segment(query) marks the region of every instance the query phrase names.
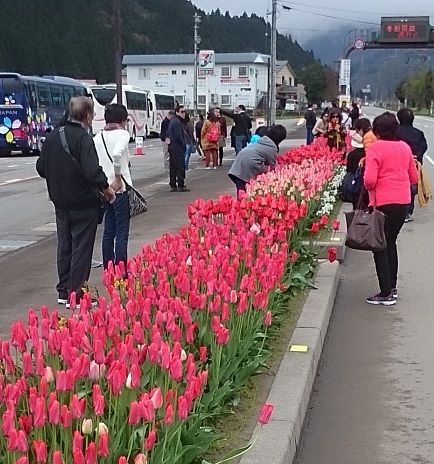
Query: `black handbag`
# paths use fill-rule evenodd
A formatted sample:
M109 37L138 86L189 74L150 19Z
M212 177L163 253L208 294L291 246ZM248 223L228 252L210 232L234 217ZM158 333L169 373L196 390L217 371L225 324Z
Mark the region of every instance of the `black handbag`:
M65 128L63 125L59 130L60 137L62 146L64 150L71 158L76 167L84 177L84 173L77 159L72 155L68 144L66 140L65 132ZM105 200L103 194L99 190L95 189L96 196L99 200L98 213L98 224L101 224L103 221L105 209Z
M129 205L130 218L143 213L148 210L147 206L147 202L145 198L132 186L128 184L123 176L121 174L121 180L125 183L125 187L128 195ZM114 162L108 150L103 134L101 132L101 136L107 155L112 163Z
M375 252L384 250L387 246L384 227L385 223L385 215L374 206L373 210L360 209L361 198L363 197L363 190L359 202L355 211L345 213L347 225L347 233L346 246L352 249Z

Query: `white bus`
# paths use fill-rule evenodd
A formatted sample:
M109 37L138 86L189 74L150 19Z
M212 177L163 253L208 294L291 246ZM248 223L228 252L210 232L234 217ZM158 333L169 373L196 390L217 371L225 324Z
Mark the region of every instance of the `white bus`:
M150 123L152 119L152 106L148 98L148 92L142 89L128 85L122 85L122 104L127 108L128 114L128 122L127 129L133 141L136 137L148 137L152 131ZM89 92L92 96L94 102L95 116L93 122L92 130L94 134L99 132L105 127L104 112L105 108L108 104L117 103L116 84L107 84L105 85L93 85L88 88Z
M160 93L149 91L149 106L151 110L150 132L158 136L161 130L161 124L164 119L167 115L170 110L174 110L176 105L175 98L173 94L168 94Z

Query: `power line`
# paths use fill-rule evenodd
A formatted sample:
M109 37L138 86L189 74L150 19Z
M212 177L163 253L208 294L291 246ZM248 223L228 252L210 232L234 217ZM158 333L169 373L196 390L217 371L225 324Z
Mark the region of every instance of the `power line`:
M357 20L348 18L344 18L320 13L313 12L296 8L291 6L291 10L304 13L322 17L348 22L352 22L360 24L365 24L379 26L379 23L370 22L361 20ZM289 5L289 3L285 2L286 3Z
M381 12L375 12L359 11L351 9L351 10L339 8L327 7L328 12L329 11L334 11L338 12L351 13L367 15L388 15L391 13L389 12L385 13ZM311 4L307 5L307 4L291 0L280 0L282 4L283 3L287 4L291 6L293 5L298 6L309 8L322 8L325 6L323 5L315 4Z

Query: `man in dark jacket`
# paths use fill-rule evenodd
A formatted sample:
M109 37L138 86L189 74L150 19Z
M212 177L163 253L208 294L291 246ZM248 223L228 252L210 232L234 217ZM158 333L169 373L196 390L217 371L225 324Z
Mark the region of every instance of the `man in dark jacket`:
M170 182L171 192L186 192L191 191L184 185L185 177L185 159L184 154L186 149L185 130L184 132L185 108L182 106L177 106L175 110L175 116L171 119L168 130L168 137L170 141L169 145L170 165Z
M423 132L413 126L414 118L414 114L410 108L402 108L397 112L397 117L400 123L397 134L398 139L405 142L410 146L414 158L422 164L423 164L423 156L427 149L427 142ZM406 222L413 221L412 217L414 210L415 197L417 193L417 184L411 186L411 202L409 208L409 212L406 218Z
M308 145L312 144L314 140L313 129L315 127L316 121L316 116L315 112L311 103L308 104L308 109L304 116L306 123L307 136L306 139L306 145Z
M161 124L160 138L162 142L163 154L164 172L167 173L169 172L169 161L170 159L168 147L169 147L170 140L168 136L168 130L170 121L175 114L175 110L170 110L167 115L164 119Z
M46 179L49 196L55 207L58 243L57 248L57 264L59 281L57 287L59 304L68 304L68 299L71 293L75 291L78 303L83 294L82 289L90 274L93 249L101 206L100 191L108 202L114 200L115 196L99 163L93 140L88 131L92 124L94 109L92 100L83 96L72 98L69 105L69 118L64 127L57 128L48 135L36 164L37 174Z
M234 121L235 150L237 155L244 147L246 147L250 137L250 132L252 125L250 118L246 113L246 109L244 105L238 105L235 110L235 112L233 112L222 110L220 111L221 115L228 117Z

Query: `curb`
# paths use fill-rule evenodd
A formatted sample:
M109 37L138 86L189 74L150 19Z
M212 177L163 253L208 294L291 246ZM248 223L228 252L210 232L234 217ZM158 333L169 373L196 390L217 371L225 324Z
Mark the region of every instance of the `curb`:
M240 464L262 464L266 463L281 464L291 464L296 454L301 434L325 339L339 284L340 268L339 262L320 262L315 280L316 290L311 290L307 298L292 336L289 345L297 344L308 345L308 353L286 352L283 357L266 402L274 405L274 411L271 420L261 431L254 445L240 460ZM347 208L343 205L338 217L342 225L341 229L343 233L341 259L345 256L345 245L346 227L343 213ZM252 436L258 434L261 425L257 424Z

